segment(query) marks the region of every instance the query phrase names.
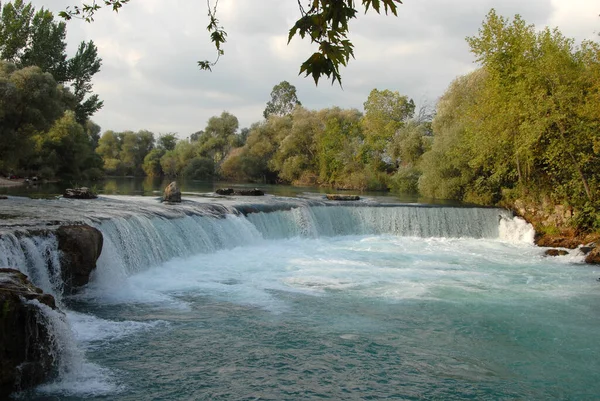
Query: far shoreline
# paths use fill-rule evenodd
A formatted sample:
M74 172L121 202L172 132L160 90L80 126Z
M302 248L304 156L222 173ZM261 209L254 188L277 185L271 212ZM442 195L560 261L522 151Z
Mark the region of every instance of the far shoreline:
M24 179L16 179L12 180L4 178L5 177L0 177L0 187L15 187L24 185Z

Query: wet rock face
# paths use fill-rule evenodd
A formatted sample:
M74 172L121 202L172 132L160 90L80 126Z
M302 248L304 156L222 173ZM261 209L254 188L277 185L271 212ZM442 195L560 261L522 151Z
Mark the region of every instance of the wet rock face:
M50 377L57 362L55 346L41 313L39 303L56 310L55 299L33 285L24 274L15 269L0 268L0 399L6 398L10 393L37 385L45 381Z
M176 183L177 182L172 182L165 188L163 196L163 201L167 202L180 203L181 201L181 192Z
M103 242L103 237L101 232L96 228L86 225L72 225L70 226L62 226L57 229L56 234L58 241L58 248L61 252L61 271L64 284L64 291L67 293L73 293L77 288L87 284L91 273L96 267L96 262L102 250Z
M64 194L63 195L64 198L79 199L96 199L97 195L90 190L89 188L85 187L82 187L78 188L72 188L66 189Z

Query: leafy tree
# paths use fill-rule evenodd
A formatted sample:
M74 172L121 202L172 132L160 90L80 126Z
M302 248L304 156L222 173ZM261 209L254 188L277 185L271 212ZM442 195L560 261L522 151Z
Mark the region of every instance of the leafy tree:
M2 15L0 23L0 56L2 60L17 63L20 59L29 41L31 32L31 22L35 9L30 3L25 4L23 0L15 0L14 3L6 3L2 8Z
M238 143L237 136L237 131L239 127L239 123L237 117L225 111L219 116L214 116L210 118L205 129L197 142L197 153L199 156L212 158L215 164L219 165L229 151Z
M331 79L334 84L336 80L341 84L340 66L346 66L351 57L354 57L352 42L348 38L350 21L358 16L358 11L353 0L310 0L306 8L298 1L300 17L289 31L288 44L297 34L303 39L307 37L314 43L318 45L318 50L311 55L300 67L300 74L304 73L308 76L312 76L316 84L323 75ZM207 28L211 40L215 46L218 58L213 62L206 60L198 62L199 67L204 70L211 70L224 52L222 47L226 40L227 34L217 17L217 0L213 7L208 0L208 7L209 24ZM93 21L94 15L103 5L117 11L130 0L103 0L98 2L94 1L78 6L69 7L60 13L62 17L68 20L74 17L83 19L89 22ZM397 15L397 6L403 3L399 0L362 0L365 13L372 9L377 13L381 13Z
M68 76L72 83L72 88L78 103L75 109L77 120L80 124L84 124L86 120L96 112L103 107L103 101L99 100L98 94L91 94L92 90L92 85L91 81L94 75L99 72L102 60L98 56L96 47L92 40L88 42L81 42L75 56L68 61Z
M82 172L85 167L86 162L92 153L91 145L83 128L76 120L73 112L67 111L62 118L58 119L47 133L39 133L36 135L37 149L41 157L42 166L50 166L59 177L75 178L80 177Z
M146 175L152 177L157 177L162 175L163 173L160 161L162 157L165 153L165 149L156 148L152 150L145 156L143 164L143 169Z
M49 11L43 8L36 13L31 21L30 33L27 45L24 49L19 61L21 66L39 66L43 71L51 73L57 82L62 83L68 80L66 56L66 24L63 22L58 23L54 21L54 15Z
M61 117L65 111L73 105L74 99L62 86L58 85L51 75L43 72L37 67L30 67L19 69L12 64L0 60L0 169L15 169L22 165L34 151L34 147L31 141L33 136L40 132L45 132L49 130L57 119Z
M363 151L365 155L365 162L369 162L375 165L377 169L382 169L384 160L384 152L391 141L397 130L401 128L407 120L413 117L415 109L415 105L412 99L400 94L396 91L385 90L381 91L373 89L364 105L365 114L362 122L365 138L365 147Z
M295 86L286 81L282 81L282 82L274 86L271 92L271 99L268 103L263 113L264 118L267 118L271 115L283 116L291 113L296 106L301 106L301 104L297 97Z
M177 138L175 134L171 133L167 134L160 134L157 143L157 147L166 151L169 151L174 150L177 143Z
M58 83L70 86L77 102L73 107L78 122L83 125L87 119L102 107L103 102L99 100L98 95L92 94L92 77L100 70L101 60L98 56L96 47L93 42L82 42L73 58L67 60L66 47L66 22L55 22L53 13L43 8L36 12L30 3L25 4L22 0L15 0L14 3L8 2L2 8L2 17L0 21L0 55L2 59L14 62L18 67L36 66L51 74Z
M214 162L212 159L204 157L197 157L190 160L185 167L182 172L185 177L197 180L210 180L214 178L215 174L215 167Z

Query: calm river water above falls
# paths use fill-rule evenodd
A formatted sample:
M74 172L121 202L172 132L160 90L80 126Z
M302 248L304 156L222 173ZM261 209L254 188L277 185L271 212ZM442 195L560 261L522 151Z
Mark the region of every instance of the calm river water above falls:
M40 280L63 301L67 324L52 314L48 315L63 355L60 375L51 382L20 396L24 399L43 400L155 400L410 399L536 399L593 400L600 396L600 345L595 337L600 333L598 268L583 264L578 256L545 258L542 249L532 245L530 228L499 209L390 205L379 207L371 201L351 206L324 206L313 194L310 201L295 201L279 211L271 205L288 201L269 197L253 207L270 213L238 214L234 202L205 213L205 200L183 204L184 213L164 210L154 198L107 196L92 204L81 201L37 201L9 199L5 210L43 210L73 217L82 212L104 233L105 245L91 284L79 295L65 299L50 275L39 272L53 264L53 237L33 238L25 245L22 240L0 237L0 264L13 264Z

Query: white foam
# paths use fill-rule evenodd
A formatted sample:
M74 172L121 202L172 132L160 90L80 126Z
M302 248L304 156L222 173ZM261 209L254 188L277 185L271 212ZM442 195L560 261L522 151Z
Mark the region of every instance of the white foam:
M112 321L99 318L92 315L69 311L66 316L71 325L76 341L86 348L94 348L104 345L108 342L118 340L140 332L149 331L161 326L168 326L168 322L160 320L147 322L129 321Z
M524 243L533 245L534 243L535 231L532 225L527 222L522 218L518 217L511 217L501 216L499 223L499 238L502 240L515 243Z

